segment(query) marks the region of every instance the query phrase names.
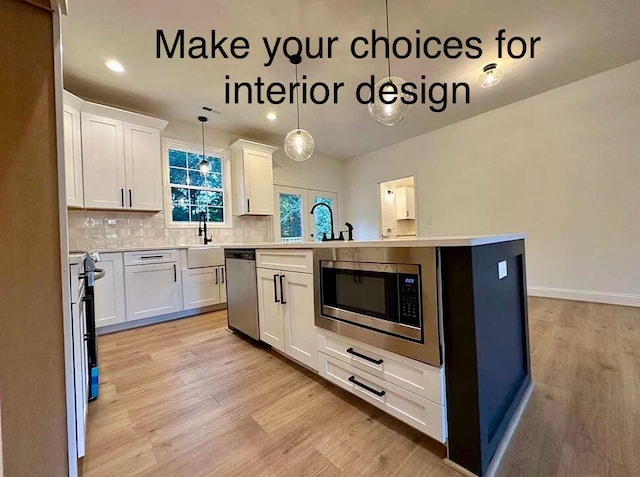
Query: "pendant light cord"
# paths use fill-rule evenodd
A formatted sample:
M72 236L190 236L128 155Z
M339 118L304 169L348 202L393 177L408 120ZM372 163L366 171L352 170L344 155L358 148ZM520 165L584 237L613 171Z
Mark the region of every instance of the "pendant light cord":
M295 68L296 90L296 100L297 120L297 129L300 129L300 118L299 97L299 93L298 72L298 66L299 65L295 64Z
M202 137L203 155L203 161L206 161L205 149L204 130L204 121L201 121Z
M389 25L389 17L388 0L385 0L386 25L386 31L388 43L386 44L389 45L390 40ZM388 46L387 52L388 73L388 77L391 77L390 60L390 55L389 48Z

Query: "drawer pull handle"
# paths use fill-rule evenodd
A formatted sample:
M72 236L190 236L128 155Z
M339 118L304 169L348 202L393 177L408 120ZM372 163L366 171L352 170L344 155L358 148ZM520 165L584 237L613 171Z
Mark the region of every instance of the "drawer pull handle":
M158 259L162 259L163 257L163 255L155 255L151 256L141 256L140 259L143 260Z
M384 390L380 391L375 390L375 389L356 380L355 376L352 376L348 378L350 382L380 397L384 396L386 393Z
M360 353L356 351L352 348L350 348L345 351L348 353L373 363L377 365L379 365L383 364L384 360L382 359L375 359Z

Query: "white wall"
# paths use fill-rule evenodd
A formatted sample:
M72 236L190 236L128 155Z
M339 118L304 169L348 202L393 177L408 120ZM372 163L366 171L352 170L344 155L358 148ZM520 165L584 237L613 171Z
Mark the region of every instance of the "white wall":
M527 247L528 286L533 294L635 305L640 307L640 60L633 63L356 158L347 162L347 213L355 227L358 239L378 237L377 182L415 173L420 236L524 232L528 234Z

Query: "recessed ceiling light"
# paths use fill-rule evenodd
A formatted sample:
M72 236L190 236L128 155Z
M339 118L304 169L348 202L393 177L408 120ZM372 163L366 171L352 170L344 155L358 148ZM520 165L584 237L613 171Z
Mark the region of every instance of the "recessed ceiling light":
M274 112L269 112L266 116L267 119L271 121L273 121L277 119L278 117L276 113Z
M117 73L121 73L124 72L124 68L122 64L116 60L110 59L111 60L106 60L104 63L107 68L112 71Z

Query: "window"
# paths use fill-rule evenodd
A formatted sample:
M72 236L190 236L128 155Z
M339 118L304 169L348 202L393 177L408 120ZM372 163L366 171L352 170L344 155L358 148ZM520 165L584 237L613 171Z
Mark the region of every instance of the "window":
M313 215L309 214L311 208L314 204L322 202L330 206L333 210L334 227L339 224L338 217L337 194L333 192L310 190L290 187L276 186L275 190L276 200L275 208L276 212L275 233L277 240L284 242L321 241L324 232L330 237L331 227L330 215L327 208L323 207L316 208ZM337 228L334 232L336 237L340 234Z
M174 227L196 227L202 213L204 213L208 223L214 226L229 227L231 222L230 204L231 200L228 190L228 162L224 151L207 149L205 153L210 164L210 172L202 173L199 169L199 165L203 158L202 149L193 146L167 141L165 149L166 163L166 176L168 180L168 198L166 212L168 225Z

